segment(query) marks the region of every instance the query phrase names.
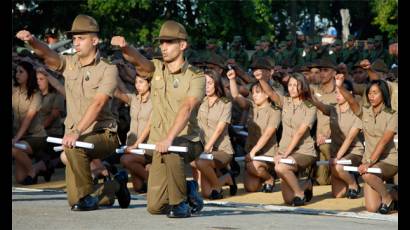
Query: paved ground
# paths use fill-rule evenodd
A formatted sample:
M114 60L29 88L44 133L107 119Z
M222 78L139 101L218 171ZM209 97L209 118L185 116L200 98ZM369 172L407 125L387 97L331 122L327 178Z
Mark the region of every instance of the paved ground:
M164 216L149 215L146 210L145 194L137 194L133 192L131 205L129 209L120 209L116 202L113 208L102 208L96 211L79 213L70 211L66 200L64 176L64 169L57 169L50 183L45 183L40 176L39 184L28 186L21 186L15 183L13 177L12 200L12 229L19 229L124 229L176 229L271 229L275 228L284 229L362 229L396 229L398 225L398 212L390 215L383 215L365 212L363 197L355 200L345 199L333 199L330 194L330 186L314 186L314 196L311 202L301 208L290 207L283 204L279 184L275 185L275 190L272 194L260 193L246 193L243 188L242 175L238 176L238 195L229 198L228 186L224 189L225 198L217 201L206 201L206 206L199 217L184 219L170 219ZM191 170L187 169L188 176ZM127 187L132 187L130 182Z
M363 230L392 229L398 229L397 219L376 220L372 219L362 219L355 217L343 217L320 215L313 214L303 215L290 211L273 211L273 207L238 204L219 205L208 203L199 216L185 219L170 219L162 215L150 215L146 210L146 201L143 195L134 195L129 209L120 209L116 202L112 208L103 208L90 212L71 212L66 201L66 194L61 191L39 191L14 188L13 193L12 229L30 230L37 229L85 229L89 230L116 229L212 229L290 229L359 229Z

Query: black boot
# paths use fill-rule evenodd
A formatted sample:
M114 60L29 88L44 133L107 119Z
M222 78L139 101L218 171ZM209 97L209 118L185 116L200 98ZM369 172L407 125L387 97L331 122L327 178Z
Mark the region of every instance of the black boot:
M80 201L76 204L73 205L71 209L73 211L89 211L98 209L98 200L97 198L90 195L88 195L80 199Z

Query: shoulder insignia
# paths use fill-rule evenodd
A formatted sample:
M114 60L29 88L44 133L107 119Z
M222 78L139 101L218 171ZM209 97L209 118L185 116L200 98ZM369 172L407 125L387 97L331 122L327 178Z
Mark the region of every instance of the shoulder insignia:
M226 104L230 102L231 100L229 98L225 97L221 97L220 99L222 102Z
M338 105L336 104L338 103L329 103L329 105L334 106Z
M276 106L276 104L272 102L271 105L271 107L275 110L280 110L282 109L278 106Z
M194 66L190 65L188 68L190 71L197 75L203 74L203 71L200 69Z
M364 104L363 107L367 109L369 109L371 105L369 104Z
M112 65L113 65L111 61L106 58L101 57L100 60L101 61L102 61L107 64Z
M386 112L390 114L394 114L396 111L394 109L385 107L384 110Z
M314 104L308 100L304 100L304 104L309 108L314 107Z

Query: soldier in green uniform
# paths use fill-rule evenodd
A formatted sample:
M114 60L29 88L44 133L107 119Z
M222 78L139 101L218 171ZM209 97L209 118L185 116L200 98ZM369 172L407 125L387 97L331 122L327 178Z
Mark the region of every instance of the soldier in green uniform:
M298 51L295 44L294 43L294 38L292 35L288 35L287 37L286 35L286 48L283 52L283 56L282 65L290 66L291 67L295 66L298 60Z
M345 48L342 49L341 60L341 62L345 63L349 68L350 69L358 60L360 56L359 57L359 53L357 49L354 45L355 41L355 37L353 35L349 35L348 37L348 41L346 43Z
M342 52L341 52L343 47L342 46L342 41L340 39L336 39L334 43L332 44L331 49L329 52L329 57L334 63L338 63L342 62Z
M62 142L67 159L66 172L66 181L68 202L73 211L83 211L94 210L98 208L98 202L106 195L115 193L122 208L127 208L130 203L130 194L127 187L128 174L124 171L119 172L113 181L108 181L96 191L94 191L90 168L90 160L105 158L112 154L118 145L117 124L111 112L109 101L112 97L117 84L118 71L115 65L110 64L101 57L97 47L99 40L98 33L100 28L94 18L86 15L78 15L73 22L71 30L66 33L72 36L74 48L78 52L71 56L63 56L50 49L47 45L38 40L28 31L23 30L18 32L16 37L28 43L39 57L43 58L49 68L62 73L65 78L65 87L67 107L67 116L65 122L65 134ZM75 147L76 141L94 143L94 149L88 149Z
M124 57L136 67L141 76L152 77L151 84L152 116L150 132L147 143L156 144L148 179L147 210L153 214L166 214L171 218L178 218L189 217L193 213L199 212L203 206L202 198L197 193L198 185L191 181L187 183L184 169L184 165L196 159L203 150L199 136L199 128L196 120L199 105L205 94L205 78L203 72L189 64L184 58L183 52L187 47L188 35L183 25L169 19L161 27L158 38L163 60L155 59L151 61L142 56L134 47L128 45L123 37L118 36L112 37L111 44L120 47L123 52ZM188 147L188 152L179 154L168 150L171 145Z
M249 59L248 55L245 50L242 46L242 37L240 36L234 36L234 38L228 53L228 63L232 64L236 63L240 65L241 67L246 69L248 67L249 63Z
M370 62L374 62L377 59L382 59L385 63L388 57L388 53L386 49L384 49L383 44L383 37L380 35L376 35L374 38L374 50L371 51L368 58Z

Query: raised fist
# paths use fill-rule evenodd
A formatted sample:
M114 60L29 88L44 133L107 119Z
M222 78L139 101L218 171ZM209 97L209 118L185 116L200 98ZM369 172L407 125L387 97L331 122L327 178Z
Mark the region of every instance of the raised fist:
M345 78L344 79L344 74L336 74L335 78L336 84L336 85L338 88L342 87L343 83Z
M19 31L16 35L17 38L23 41L29 41L33 39L33 35L28 31L26 30L23 30Z
M120 36L114 36L111 40L111 45L116 46L120 46L118 47L122 48L127 46L127 43L124 37Z
M236 77L236 75L235 70L231 69L233 70L229 70L227 73L227 76L229 80L235 79Z

